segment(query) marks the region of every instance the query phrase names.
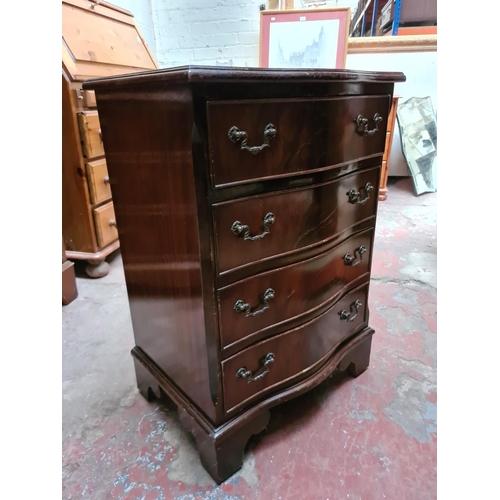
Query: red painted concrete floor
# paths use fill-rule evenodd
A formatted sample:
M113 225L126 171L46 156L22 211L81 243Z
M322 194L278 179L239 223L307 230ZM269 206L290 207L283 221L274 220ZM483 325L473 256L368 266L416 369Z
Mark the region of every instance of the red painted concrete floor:
M63 309L63 499L168 500L233 500L240 499L327 500L426 500L436 498L436 194L414 195L410 178L391 183L387 201L380 202L370 297L371 323L375 330L370 368L356 379L338 372L311 392L272 410L269 428L249 441L242 470L218 487L202 467L191 438L181 427L175 410L164 403L147 403L136 389L130 350L133 346L133 337L120 256L115 254L110 275L100 280L85 279L82 266L78 266L79 298Z

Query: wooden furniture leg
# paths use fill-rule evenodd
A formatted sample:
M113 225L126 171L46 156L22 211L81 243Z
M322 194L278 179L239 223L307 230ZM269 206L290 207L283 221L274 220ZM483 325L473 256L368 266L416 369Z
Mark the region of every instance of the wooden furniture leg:
M76 278L74 268L74 263L67 260L64 242L64 237L62 240L62 304L66 305L70 303L78 296L78 292L76 284Z
M87 260L88 263L85 269L86 273L89 277L96 278L101 278L109 274L110 268L109 264L103 259L95 260Z
M372 338L372 334L369 337L356 345L348 352L347 352L337 367L341 370L349 369L349 374L353 377L357 377L369 367Z
M137 358L133 357L136 376L137 384L138 389L142 396L149 402L153 401L161 397L160 387L158 382L152 374L144 367L142 363L137 360Z
M244 450L249 439L253 434L257 434L264 430L269 421L270 415L269 411L265 409L259 412L235 430L229 425L218 429L208 428L202 425L185 410L179 406L179 416L183 427L191 433L195 440L202 464L215 481L219 484L239 470L243 464Z
M105 260L110 254L117 250L120 246L119 240L115 240L110 244L95 253L88 252L66 251L67 258L74 260L85 260L88 264L85 269L88 276L94 278L101 278L107 275L110 270L110 265Z
M232 425L231 424L214 427L195 411L189 412L177 403L168 392L168 387L164 386L167 391L161 391L158 379L153 376L135 356L134 363L138 389L142 396L149 402L164 396L177 407L181 424L194 437L200 456L202 464L215 481L219 484L236 472L242 467L245 447L250 437L261 432L267 426L270 416L269 409L263 409L245 420Z

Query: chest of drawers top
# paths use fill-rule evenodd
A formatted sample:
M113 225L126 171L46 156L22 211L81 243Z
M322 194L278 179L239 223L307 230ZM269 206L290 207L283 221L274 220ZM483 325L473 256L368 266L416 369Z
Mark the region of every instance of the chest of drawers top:
M367 304L380 171L394 83L405 79L403 74L353 71L238 68L189 66L86 81L82 88L95 90L114 203L136 344L134 351L139 387L144 389L154 379L189 416L184 418L213 444L231 429L243 429L262 410L320 383L348 351L346 342L363 343L363 354L374 330L369 329ZM218 469L212 474L219 478L227 474Z
M105 104L101 102L131 98L135 101L140 93L143 106L155 106L159 100L168 100L171 108L183 107L185 118L193 120L201 139L207 144L208 161L205 165L209 179L209 190L215 189L214 200L221 196L220 191L239 193L238 186L265 180L274 180L320 172L337 165L381 153L385 143L385 133L377 133L371 141L363 140L363 129L373 132L380 124L372 118L379 115L378 110L385 109L395 82L406 80L402 73L343 70L310 70L185 66L118 76L87 80L83 87L94 90L101 95L100 110ZM387 116L379 116L381 130L386 128ZM357 128L351 125L358 116L360 121ZM240 149L249 152L242 155ZM230 147L231 143L240 147Z

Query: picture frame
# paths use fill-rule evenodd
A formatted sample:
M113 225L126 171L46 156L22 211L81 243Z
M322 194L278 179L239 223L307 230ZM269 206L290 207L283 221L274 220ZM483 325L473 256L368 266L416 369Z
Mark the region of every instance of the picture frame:
M312 68L345 69L346 63L351 15L351 9L347 7L261 11L260 24L259 55L259 67L268 68Z
M348 54L386 54L401 53L424 52L437 52L437 34L429 35L406 35L398 36L350 37L348 41Z

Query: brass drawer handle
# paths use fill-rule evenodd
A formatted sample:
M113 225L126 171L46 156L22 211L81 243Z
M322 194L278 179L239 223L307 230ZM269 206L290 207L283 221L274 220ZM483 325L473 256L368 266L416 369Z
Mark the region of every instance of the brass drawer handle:
M273 289L269 288L263 294L262 302L263 306L251 313L251 308L250 304L246 303L242 300L236 301L234 305L234 310L237 312L245 312L246 317L250 316L253 317L264 312L264 311L270 307L269 302L271 300L275 297L275 293Z
M362 304L360 300L356 300L355 302L351 304L350 309L351 312L348 312L344 309L339 312L340 318L342 320L347 320L348 322L352 322L357 316L359 311L358 311ZM356 311L356 312L353 316L352 313L353 307Z
M343 258L344 260L344 264L353 267L357 266L362 260L362 256L367 250L365 246L361 245L359 248L354 251L352 257L350 254L346 254ZM360 254L359 255L359 257L356 261L356 253Z
M263 222L263 231L261 234L254 236L250 236L250 230L248 225L243 225L240 221L236 221L232 224L231 229L232 233L238 236L243 232L244 234L244 240L254 241L262 238L270 233L269 226L275 223L275 216L270 212L265 215Z
M374 129L369 130L368 126L369 119L365 118L360 114L359 114L354 121L356 124L356 131L360 134L364 136L373 136L378 130L378 124L384 119L376 112L372 119L375 125Z
M252 375L252 372L248 370L244 367L238 369L236 376L238 378L242 378L247 379L248 383L259 380L263 377L270 371L269 366L274 360L275 358L273 353L267 353L263 360L262 367L257 371L255 375Z
M239 130L236 126L233 126L229 129L228 134L229 139L235 144L242 140L241 146L241 150L246 150L255 155L257 154L265 148L270 146L269 141L276 136L277 130L273 124L269 123L264 129L263 138L263 144L259 146L255 146L251 147L248 146L248 137L247 132Z
M115 227L116 229L117 225L116 221L115 219L111 219L110 221L109 219L109 226Z
M105 176L103 180L104 182L105 183L109 183L110 181L109 176Z
M349 190L346 194L348 195L349 199L349 203L354 204L362 204L369 200L370 199L369 192L373 190L374 189L371 183L369 181L364 187L360 189L360 191L357 191L353 189ZM366 194L365 198L361 199L361 193L361 189L364 189Z

